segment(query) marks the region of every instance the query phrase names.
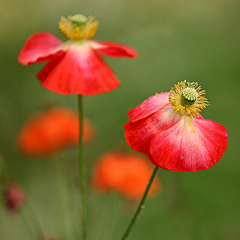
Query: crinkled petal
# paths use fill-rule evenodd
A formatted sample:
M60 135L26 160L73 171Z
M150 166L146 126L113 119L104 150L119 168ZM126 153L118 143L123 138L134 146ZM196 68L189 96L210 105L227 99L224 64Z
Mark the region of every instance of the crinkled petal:
M128 115L132 123L133 122L139 120L146 117L155 112L156 112L168 104L169 104L168 98L169 96L169 92L164 93L158 94L157 93L153 96L150 97L142 103L136 107L129 111Z
M138 55L137 51L130 47L122 44L111 42L103 41L99 42L101 41L92 40L92 42L91 44L93 49L94 49L100 53L111 57L125 57L134 58L138 56Z
M199 119L193 119L191 120L187 117L182 117L182 119L175 125L165 131L159 132L154 136L150 144L150 153L159 166L166 169L174 171L186 171L190 172L195 171L208 169L219 160L227 148L228 136L226 129L221 125L211 120Z
M54 92L64 94L72 94L95 95L101 93L107 92L114 89L121 84L115 76L113 72L99 55L92 49L88 43L82 44L77 43L73 43L69 45L66 54L59 60L53 60L40 72L38 76L43 83L42 86Z
M52 34L44 32L40 32L34 34L28 38L19 54L18 59L19 62L24 65L28 65L34 63L47 61L57 57L65 53L64 49L63 48L63 42Z
M126 140L130 147L137 151L145 154L156 166L158 163L156 164L155 161L150 154L150 143L153 137L160 132L172 127L179 121L181 117L175 113L172 107L169 103L165 108L158 111L143 119L133 122L129 122L124 125L125 131L125 136Z

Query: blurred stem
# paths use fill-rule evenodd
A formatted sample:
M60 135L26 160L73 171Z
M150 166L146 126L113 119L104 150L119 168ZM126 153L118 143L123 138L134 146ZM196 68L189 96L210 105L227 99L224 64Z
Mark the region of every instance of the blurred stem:
M188 226L188 227L190 226L191 227L190 232L192 236L190 237L193 239L198 240L196 239L201 239L200 235L198 233L198 225L196 221L194 212L192 206L191 208L191 203L188 198L187 193L184 188L183 177L181 172L176 172L175 174L176 188L177 186L176 192L178 192L178 198L177 198L175 203L177 206L177 208L181 207L187 214L190 219L190 223ZM182 213L181 214L182 216Z
M69 181L67 182L68 184L66 189L68 190L68 197L69 195L68 202L68 206L70 207L71 213L71 219L70 219L72 230L72 238L70 239L77 239L76 236L77 231L75 231L79 229L79 212L75 210L77 210L79 206L79 202L76 196L76 190L75 192L76 182L76 178L77 178L76 174L78 174L78 169L76 168L78 159L72 159L74 161L68 161L68 167L69 167L71 171L66 175L70 177Z
M79 174L81 189L81 196L82 202L81 200L82 210L82 228L83 240L86 240L87 230L87 203L86 199L85 180L84 166L83 157L83 97L82 95L78 95L78 99L79 117Z
M148 183L147 187L140 203L137 210L130 223L125 233L121 239L122 240L128 239L127 238L128 236L133 227L135 222L141 211L144 207L144 205L147 195L152 183L155 176L157 172L158 168L159 167L155 166L154 170L150 179Z
M29 221L29 220L26 214L25 209L22 209L21 212L26 226L29 234L30 235L30 239L34 240L35 238L36 240L36 236L33 229L32 228L29 223L32 221Z
M63 221L66 232L66 239L72 238L71 237L71 227L70 218L69 213L67 206L68 199L67 201L68 194L66 191L66 186L64 183L63 178L64 180L64 175L62 172L61 165L61 161L60 156L59 158L55 160L56 166L56 173L58 189L61 205L63 217Z
M35 210L35 209L32 204L31 201L28 201L27 208L28 206L29 211L34 219L35 219L35 222L38 229L39 236L44 234L44 233L41 223L39 219L39 216Z
M29 233L32 237L32 239L36 239L36 237L38 238L41 236L43 236L44 232L40 221L37 213L31 203L28 196L27 204L26 202L25 207L22 208L21 211L22 214L28 229ZM33 233L36 232L36 235Z

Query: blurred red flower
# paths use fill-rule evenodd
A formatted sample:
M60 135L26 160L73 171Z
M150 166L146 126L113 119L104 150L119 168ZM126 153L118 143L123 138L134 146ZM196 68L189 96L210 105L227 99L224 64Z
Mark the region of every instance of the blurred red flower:
M13 182L10 182L6 184L5 197L5 204L7 209L11 211L18 211L23 205L25 201L25 196L23 191L19 185Z
M75 112L71 110L66 108L62 108L58 107L47 110L41 113L35 115L31 117L27 120L17 136L17 145L20 151L25 154L35 156L48 156L53 154L65 147L77 145L79 140L79 127L78 116ZM85 144L89 143L93 139L94 135L94 129L92 124L89 120L85 119L83 125L83 139Z
M112 151L100 157L97 161L94 167L92 181L94 186L99 189L105 191L110 190L114 190L118 192L125 197L131 199L137 199L141 198L146 188L152 173L152 168L145 158L137 154L114 151ZM159 191L160 187L160 181L156 177L149 191L149 196L153 196Z
M179 171L188 171L188 172L208 169L216 163L222 156L227 148L228 138L227 132L223 125L217 123L211 120L204 119L199 113L208 105L207 99L202 96L206 92L199 87L197 83L187 83L185 79L168 92L154 95L133 109L128 113L130 120L125 126L125 137L128 144L136 151L144 153L151 160L153 164L166 170Z
M94 36L98 26L98 22L92 17L87 18L84 16L79 14L77 15L66 18L68 19L62 18L59 24L59 28L66 37L70 39L69 41L63 42L52 34L45 32L36 33L28 38L19 55L18 60L21 64L26 65L41 62L48 61L47 65L41 70L37 76L42 83L42 86L54 92L62 94L70 94L93 95L107 92L119 86L120 83L112 71L100 56L99 53L112 57L126 57L133 58L137 56L137 52L133 49L127 46L115 43L105 41L89 40Z
M47 235L44 236L39 239L42 240L57 240L51 236Z

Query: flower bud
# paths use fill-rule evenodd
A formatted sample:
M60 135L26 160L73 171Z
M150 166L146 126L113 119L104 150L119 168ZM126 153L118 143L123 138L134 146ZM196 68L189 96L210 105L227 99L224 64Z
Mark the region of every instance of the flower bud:
M24 191L23 193L23 191L18 184L12 182L7 184L5 192L5 202L6 208L10 211L18 211L23 205L25 201Z

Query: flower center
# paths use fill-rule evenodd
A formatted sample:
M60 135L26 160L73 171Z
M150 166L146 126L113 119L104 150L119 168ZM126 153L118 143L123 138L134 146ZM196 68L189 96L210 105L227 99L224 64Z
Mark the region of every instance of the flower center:
M67 19L64 17L62 17L60 22L59 23L59 28L61 31L67 38L77 40L91 38L95 35L95 33L98 28L98 21L96 21L94 17L90 16L88 18L83 15L79 14L73 16L69 16Z
M196 83L192 82L192 83L184 81L180 82L172 88L171 88L169 97L169 101L173 107L175 112L176 112L181 115L194 116L196 117L198 114L200 112L209 105L207 99L201 95L205 95L205 91L203 89L201 92L201 87Z
M188 87L184 89L181 96L181 105L185 106L189 106L193 104L196 101L198 94L196 90L196 89L189 87Z

